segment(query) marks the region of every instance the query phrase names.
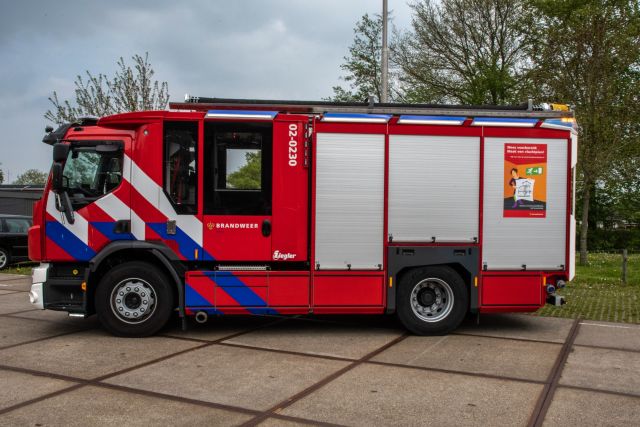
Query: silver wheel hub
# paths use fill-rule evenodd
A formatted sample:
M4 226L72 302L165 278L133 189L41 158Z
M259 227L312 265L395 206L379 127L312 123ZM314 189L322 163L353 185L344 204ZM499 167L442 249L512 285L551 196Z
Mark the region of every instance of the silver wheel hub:
M7 254L2 251L0 251L0 268L4 267L6 265L7 261Z
M154 288L147 282L138 278L130 278L122 281L115 286L111 293L110 302L111 309L118 318L126 323L135 324L144 322L152 315L156 307L156 294Z
M453 308L454 298L452 289L448 283L438 278L427 278L416 284L412 290L410 298L410 302L413 313L421 320L430 323L438 322L447 317Z

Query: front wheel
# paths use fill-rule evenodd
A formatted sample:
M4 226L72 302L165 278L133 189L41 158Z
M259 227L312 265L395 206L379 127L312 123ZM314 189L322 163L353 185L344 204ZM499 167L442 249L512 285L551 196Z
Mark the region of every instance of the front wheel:
M121 336L138 337L149 336L154 334L165 326L171 314L174 304L173 295L169 282L164 274L153 265L142 262L128 262L115 267L102 278L98 286L95 296L95 304L98 318L103 327L115 335Z
M0 248L0 269L3 269L9 265L10 261L10 254L6 249L2 248Z
M400 280L397 297L397 316L408 330L417 335L435 335L449 333L458 327L463 320L468 310L468 290L462 278L451 267L440 266L414 269L408 273Z

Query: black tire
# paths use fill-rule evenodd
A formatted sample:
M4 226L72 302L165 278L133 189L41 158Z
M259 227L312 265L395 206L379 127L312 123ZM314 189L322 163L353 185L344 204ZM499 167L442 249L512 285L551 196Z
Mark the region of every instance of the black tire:
M151 264L143 262L128 262L116 266L104 275L99 284L95 294L95 305L98 318L103 327L114 335L128 337L143 337L153 335L165 326L174 308L174 296L168 279L160 270Z
M6 268L11 262L11 256L9 251L5 249L0 247L0 270Z
M467 287L461 277L452 268L444 266L417 268L404 275L400 281L397 293L397 314L400 321L408 330L417 335L444 335L456 329L464 319L468 311L469 299Z

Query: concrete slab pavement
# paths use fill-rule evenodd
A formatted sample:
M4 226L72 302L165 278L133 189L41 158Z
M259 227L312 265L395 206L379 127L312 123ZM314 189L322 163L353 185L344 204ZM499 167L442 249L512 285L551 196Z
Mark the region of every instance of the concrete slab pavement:
M311 395L284 409L281 413L320 421L354 426L391 425L416 426L439 425L476 426L487 422L494 425L525 425L543 385L520 382L515 382L420 370L364 364L357 367L326 385Z
M19 292L0 287L0 292L0 347L0 425L176 424L255 425L413 425L433 424L450 425L640 425L640 325L623 325L519 315L484 315L479 326L470 321L448 337L407 337L394 319L387 316L335 316L280 318L275 316L214 318L204 325L193 324L185 333L175 323L156 338L126 339L112 337L98 327L95 319L70 319L63 313L33 310L27 302L28 278L12 277L5 280L0 273L0 283L23 286Z
M35 375L4 370L0 370L0 378L2 378L2 387L0 387L0 410L55 392L68 388L77 384L77 383L65 381L40 375ZM0 418L0 423L4 423L4 419Z
M581 324L580 330L575 342L576 345L591 346L608 347L626 350L640 351L640 325L626 324L622 324L607 322L583 321Z
M25 319L9 316L0 317L0 350L6 347L60 335L84 329L83 325L72 325L55 323L29 319ZM0 356L0 364L4 362Z
M575 346L568 359L560 380L560 385L568 385L600 390L627 393L640 396L640 352L635 352L593 348Z
M578 390L560 387L557 392L544 421L544 426L552 427L556 426L561 427L571 426L594 427L609 426L613 427L638 425L640 421L640 398L602 393L592 391Z
M20 275L6 274L0 273L0 290L7 291L18 291L29 292L31 285L31 276Z
M200 343L161 337L153 337L141 339L120 338L109 335L104 330L90 330L48 339L3 350L0 350L0 365L12 366L72 377L90 379L102 376L191 348L197 347Z
M405 331L397 329L387 329L329 323L311 322L304 320L291 319L269 328L252 332L224 341L226 343L269 349L335 357L358 359L402 335Z
M239 425L251 418L250 415L214 408L121 391L90 386L85 386L18 409L2 415L0 424L8 425L77 426L116 425L139 426L144 427L169 424L179 426L208 425L230 426Z
M346 365L346 362L248 349L215 345L203 348L106 380L109 384L114 384L205 401L256 410L264 410L310 386Z
M537 317L529 315L514 314L504 315L495 314L497 315L482 315L479 326L474 319L468 319L454 333L461 334L480 335L493 337L562 343L566 341L573 322L571 319L567 319L546 317Z
M164 336L198 340L208 342L217 341L248 330L252 330L258 328L277 322L282 322L282 318L267 316L239 316L235 317L225 316L210 318L206 324L199 324L192 321L187 331L183 331L177 321L161 334Z
M466 372L539 381L544 381L549 375L561 348L561 344L531 342L472 336L451 335L447 336L425 337L411 336L375 357L374 361L462 372Z
M0 314L7 314L26 311L30 311L36 308L29 302L29 298L27 293L23 292L15 292L12 293L1 295L0 302Z

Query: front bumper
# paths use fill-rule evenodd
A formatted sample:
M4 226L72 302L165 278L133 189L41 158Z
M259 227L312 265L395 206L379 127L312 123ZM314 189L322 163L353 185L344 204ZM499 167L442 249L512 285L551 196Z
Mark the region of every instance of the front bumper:
M84 285L87 270L85 265L71 264L53 264L43 263L33 269L31 290L29 293L31 303L37 308L60 311L65 311L72 315L85 315L88 313L87 298Z
M49 264L43 263L33 269L32 274L32 285L29 294L30 301L36 308L40 309L44 309L44 284L47 279L49 267Z

